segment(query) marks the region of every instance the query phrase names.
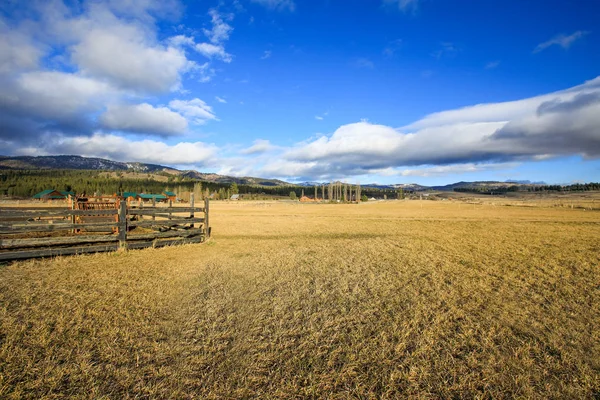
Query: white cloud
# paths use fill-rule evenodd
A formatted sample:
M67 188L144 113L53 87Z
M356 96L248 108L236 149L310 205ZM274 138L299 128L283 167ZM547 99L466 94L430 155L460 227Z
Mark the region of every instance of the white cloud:
M268 50L266 50L261 57L261 59L267 59L271 57L272 51Z
M153 140L129 140L123 137L112 134L95 133L91 136L78 136L74 137L54 136L45 138L47 145L43 154L78 154L84 156L106 158L118 161L133 161L171 165L188 165L201 166L210 164L215 157L217 149L214 145L201 142L182 142L172 145Z
M200 99L196 98L191 100L173 100L169 102L169 107L172 109L177 111L195 124L203 124L210 120L215 120L217 119L210 106Z
M0 74L5 74L27 70L36 69L43 54L42 49L34 43L33 39L19 28L11 27L0 18Z
M127 26L121 26L108 29L97 29L87 32L79 43L72 48L72 58L84 74L109 79L117 85L126 88L154 93L165 92L178 86L180 82L180 75L191 66L183 51L174 47L166 47L155 44L146 43L141 30Z
M54 113L61 115L84 111L92 111L102 106L104 101L118 94L117 90L108 84L97 80L77 75L55 71L49 72L36 71L21 74L16 81L18 90L13 96L13 100L19 103L19 105L49 117Z
M493 62L489 62L485 65L485 69L494 69L500 65L500 61L491 61Z
M218 96L215 96L215 99L220 103L227 103L227 101L225 99Z
M294 12L296 5L293 0L250 0L253 2L261 5L273 10L283 11L287 11Z
M212 28L203 30L204 34L208 37L211 43L215 44L219 44L229 39L229 34L233 31L233 27L228 24L224 22L221 16L216 9L211 9L208 14L211 16Z
M193 46L195 43L194 39L191 37L183 35L178 35L171 37L168 39L168 43L172 46L174 47Z
M229 64L232 60L232 56L228 53L227 53L222 45L216 45L209 43L199 43L194 46L195 50L206 57L210 59L217 58Z
M431 114L412 124L398 129L383 125L361 122L341 126L331 136L323 136L303 142L284 150L280 160L266 163L262 170L276 176L295 176L332 177L378 173L389 168L400 168L406 166L433 166L428 169L430 174L490 167L499 163L544 159L551 157L575 155L591 158L600 158L600 77L566 90L526 99L511 102L483 104ZM405 173L416 174L417 169L407 169ZM442 166L455 165L454 169Z
M105 113L100 116L100 122L105 128L136 133L145 133L163 135L177 135L185 133L187 126L187 120L179 114L165 107L155 107L146 103L134 105L110 105Z
M252 146L251 146L239 152L242 154L248 155L257 154L263 153L271 150L275 148L270 142L269 140L258 139L256 140L255 140Z
M545 42L538 44L532 53L537 53L542 51L551 46L556 45L562 47L563 49L567 49L577 40L582 38L591 32L586 31L582 31L580 30L575 32L570 35L560 34Z
M319 115L315 116L315 119L319 120L323 120L324 118L321 116L317 116Z
M420 168L412 169L392 169L387 175L384 173L379 173L382 175L391 176L395 175L400 176L415 176L420 177L443 176L455 174L473 173L487 171L494 171L510 169L517 167L520 163L511 162L513 163L484 163L480 164L472 163L468 163L448 165L443 165Z

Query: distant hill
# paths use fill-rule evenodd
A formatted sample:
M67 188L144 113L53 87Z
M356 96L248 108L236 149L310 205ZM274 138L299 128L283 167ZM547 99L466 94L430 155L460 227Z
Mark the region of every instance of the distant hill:
M252 185L273 186L285 186L291 184L280 180L249 177L235 177L215 174L213 173L203 173L192 170L187 170L183 171L170 167L154 164L149 164L137 162L120 162L97 158L86 157L71 155L62 155L58 156L18 156L14 157L0 156L0 169L65 169L88 170L119 171L128 171L142 173L160 173L187 177L211 182L222 183L232 183Z
M71 155L62 155L58 156L20 156L12 157L0 156L0 166L5 168L16 169L67 169L90 170L124 171L131 170L135 172L155 172L169 170L174 170L171 168L153 164L147 164L136 162L119 162L98 158L94 158Z
M293 184L281 180L255 177L236 177L211 173L205 173L192 170L181 170L161 165L136 162L120 162L99 158L95 158L72 155L60 155L58 156L0 156L0 170L13 169L70 169L83 170L124 171L165 175L181 176L204 181L225 184L233 183L247 185L276 186L296 186L313 187L329 183L311 182L305 182ZM413 183L384 185L376 184L362 184L362 188L367 188L387 190L393 190L401 188L405 190L416 191L434 190L439 191L453 191L457 189L496 188L512 186L518 186L522 188L544 185L544 182L531 182L527 180L509 180L504 182L494 181L481 181L467 182L463 181L441 186L425 186Z
M477 181L469 182L462 181L442 186L435 186L429 187L430 190L445 191L453 191L456 189L473 189L485 187L488 188L495 188L515 186L524 187L530 187L537 186L545 183L531 183L528 181L519 181L521 182L511 181L502 182L498 181Z

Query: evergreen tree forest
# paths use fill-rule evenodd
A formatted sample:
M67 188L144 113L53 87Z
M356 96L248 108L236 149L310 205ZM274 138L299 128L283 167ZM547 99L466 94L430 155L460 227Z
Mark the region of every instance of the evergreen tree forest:
M521 187L517 185L490 188L485 186L477 187L469 187L455 188L454 191L459 192L473 193L491 195L504 194L510 192L526 191L529 192L579 192L596 190L600 190L600 183L594 182L588 183L581 183L569 185L539 185L528 187Z
M110 175L111 171L93 170L54 169L50 170L14 170L0 170L0 196L6 196L20 198L30 198L35 194L48 189L54 189L60 191L72 191L79 195L104 195L108 196L125 192L148 193L162 193L167 190L175 192L180 197L187 199L186 193L194 192L197 199L210 195L214 199L228 199L232 194L239 193L244 199L257 199L263 196L276 196L287 199L293 191L299 199L304 189L311 197L314 192L314 187L306 187L294 185L266 186L241 184L237 183L221 183L204 181L187 177L168 175L168 182L160 181L149 174L147 178L139 179ZM360 192L369 197L394 199L401 197L395 189L363 187ZM322 187L318 186L318 197L322 197Z

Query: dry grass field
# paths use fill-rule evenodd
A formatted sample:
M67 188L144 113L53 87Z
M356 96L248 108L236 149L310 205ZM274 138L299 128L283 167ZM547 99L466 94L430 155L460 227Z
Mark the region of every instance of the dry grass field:
M21 262L0 266L0 399L83 398L108 399L145 398L335 398L531 398L598 399L600 395L600 212L566 207L515 207L447 201L398 201L348 205L272 203L211 203L213 239L207 244Z

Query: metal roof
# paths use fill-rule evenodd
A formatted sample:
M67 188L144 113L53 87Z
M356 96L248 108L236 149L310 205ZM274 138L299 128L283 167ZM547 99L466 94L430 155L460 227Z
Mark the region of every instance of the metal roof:
M154 198L158 200L163 200L168 198L164 195L160 194L146 194L142 193L138 195L140 196L139 197L143 199L152 199Z
M48 189L43 191L42 191L34 195L33 196L34 199L40 199L44 198L49 199L63 199L67 196L59 192L54 189Z

